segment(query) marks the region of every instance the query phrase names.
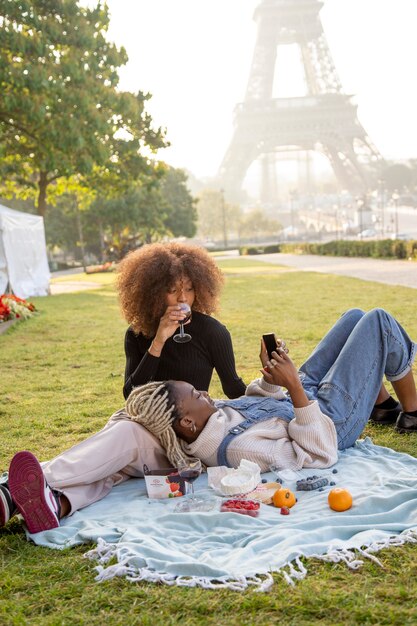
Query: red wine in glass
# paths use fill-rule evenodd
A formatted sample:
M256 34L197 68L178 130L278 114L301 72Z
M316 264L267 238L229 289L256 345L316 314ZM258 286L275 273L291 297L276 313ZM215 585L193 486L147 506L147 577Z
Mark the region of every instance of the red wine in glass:
M186 469L188 470L184 470L179 473L182 478L188 483L192 483L197 479L200 474L201 473L197 470L191 470Z
M180 328L179 333L173 336L173 340L178 343L184 343L189 342L192 338L190 334L184 332L184 325L191 317L191 309L188 304L184 303L180 303L180 309L184 312L186 316L180 323Z
M196 458L186 458L183 462L178 464L178 472L181 478L182 478L190 485L190 489L189 504L198 503L194 493L194 487L193 483L198 477L201 473L202 469L202 465L200 460Z

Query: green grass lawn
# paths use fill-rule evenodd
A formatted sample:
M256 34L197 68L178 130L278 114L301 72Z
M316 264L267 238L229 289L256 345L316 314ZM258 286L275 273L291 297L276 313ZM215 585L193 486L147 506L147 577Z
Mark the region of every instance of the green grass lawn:
M99 584L94 582L94 565L81 557L91 545L60 552L37 547L27 542L20 523L13 521L0 532L0 625L112 624L135 625L268 625L278 623L301 625L314 624L417 624L417 547L410 545L382 551L378 555L384 569L367 559L360 570L353 572L341 564L334 565L309 560L307 578L290 588L280 575L275 575L276 584L269 593L213 591L132 583L120 578ZM1 370L0 439L0 470L6 470L12 454L20 449L30 449L42 459L49 458L101 428L113 411L121 407L124 364L123 338L125 329L114 291L112 274L96 274L93 279L103 286L91 291L34 299L38 312L35 318L15 325L0 337ZM218 261L227 276L219 317L231 330L239 374L248 382L259 373L260 334L272 331L287 341L293 359L299 365L344 309L356 306L368 309L380 305L398 317L412 337L417 337L417 291L329 275L300 272L247 259ZM417 435L398 435L391 427L373 426L365 431L377 443L417 456ZM214 379L210 390L213 396L221 396L218 380ZM91 275L81 279L91 281Z

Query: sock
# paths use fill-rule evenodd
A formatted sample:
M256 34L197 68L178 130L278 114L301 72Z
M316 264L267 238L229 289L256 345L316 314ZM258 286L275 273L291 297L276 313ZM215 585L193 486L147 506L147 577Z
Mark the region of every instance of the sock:
M406 414L410 416L417 417L417 410L413 411L407 411Z
M398 404L398 403L391 395L390 397L381 403L375 405L376 408L384 409L388 410L397 408Z

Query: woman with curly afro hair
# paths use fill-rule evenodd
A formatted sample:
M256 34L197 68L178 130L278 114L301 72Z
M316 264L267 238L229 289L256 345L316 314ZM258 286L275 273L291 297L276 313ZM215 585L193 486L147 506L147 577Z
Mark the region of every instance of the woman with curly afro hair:
M214 368L219 376L225 395L232 399L245 393L246 386L236 372L231 336L227 328L211 315L216 309L224 277L215 263L205 249L182 243L152 243L131 252L122 260L119 266L117 285L122 312L129 326L125 336L126 369L123 392L126 399L134 387L156 380L182 380L188 382L198 389L208 391ZM186 302L192 309L191 319L184 325L192 338L188 343L175 343L173 336L186 316L179 306Z

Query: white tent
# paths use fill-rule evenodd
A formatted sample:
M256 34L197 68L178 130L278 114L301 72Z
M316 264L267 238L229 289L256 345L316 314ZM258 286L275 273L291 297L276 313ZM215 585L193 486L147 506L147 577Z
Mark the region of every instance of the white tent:
M32 296L43 296L49 294L49 286L50 274L47 257L43 217L14 210L0 205L0 294L4 293L6 289L10 289L17 296L25 299Z

